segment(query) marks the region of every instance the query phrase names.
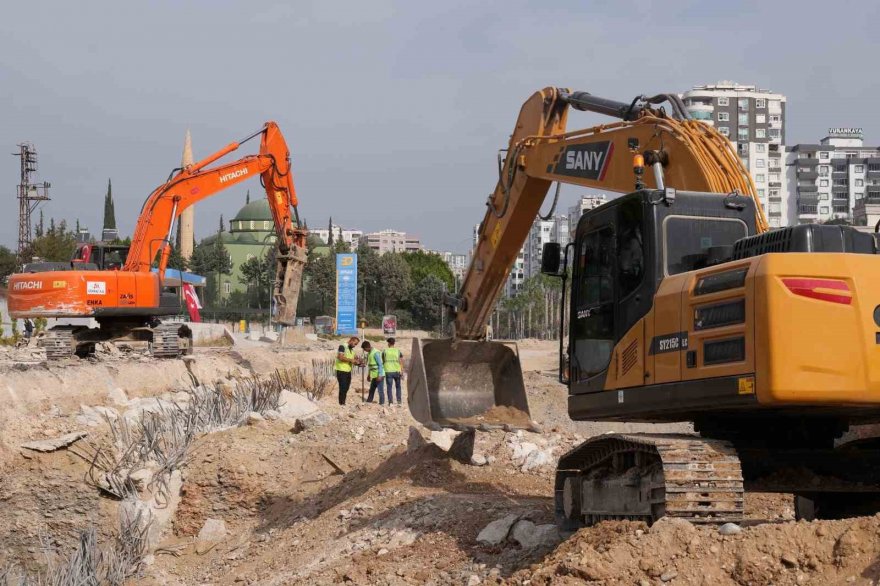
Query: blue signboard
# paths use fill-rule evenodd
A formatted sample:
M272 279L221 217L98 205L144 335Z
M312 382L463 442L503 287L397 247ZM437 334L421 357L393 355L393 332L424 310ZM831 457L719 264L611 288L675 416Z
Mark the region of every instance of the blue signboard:
M352 253L336 254L336 335L352 335L357 334L357 255Z

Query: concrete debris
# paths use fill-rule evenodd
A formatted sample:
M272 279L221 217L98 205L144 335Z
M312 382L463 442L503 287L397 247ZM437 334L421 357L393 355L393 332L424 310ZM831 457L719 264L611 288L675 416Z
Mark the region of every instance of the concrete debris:
M415 426L409 426L409 430L407 442L407 452L413 452L429 444L421 433Z
M461 432L451 429L445 429L438 431L432 431L428 440L439 447L443 450L448 452L451 448L455 439Z
M742 530L740 526L734 523L725 523L719 527L718 532L722 535L727 536L739 534Z
M52 452L66 447L87 436L88 434L84 432L74 432L55 438L40 440L36 440L24 443L20 447L31 450L41 452Z
M198 535L196 541L196 553L202 555L210 551L225 539L228 533L224 520L209 518L205 522Z
M488 464L488 460L484 455L480 454L473 454L470 463L475 466L484 466Z
M297 418L292 429L293 433L297 434L305 431L326 425L332 421L332 417L323 411L319 411L305 417Z
M153 472L147 468L141 468L130 473L128 477L137 490L141 491L145 490L153 475Z
M275 410L268 410L263 412L263 416L268 420L273 421L280 419L281 415L279 411Z
M297 419L319 411L318 406L303 395L286 390L280 392L280 405L278 409L281 419L285 420L292 426Z
M76 416L75 420L78 424L93 427L97 427L105 423L107 418L116 420L119 416L118 410L112 408L101 406L94 406L80 405L80 413Z
M547 524L537 525L531 521L525 519L521 519L515 523L510 533L512 539L525 549L533 549L539 547L547 547L555 545L560 539L558 530L555 524Z
M520 516L517 514L510 514L489 524L477 535L477 542L486 545L498 545L506 540L511 528Z

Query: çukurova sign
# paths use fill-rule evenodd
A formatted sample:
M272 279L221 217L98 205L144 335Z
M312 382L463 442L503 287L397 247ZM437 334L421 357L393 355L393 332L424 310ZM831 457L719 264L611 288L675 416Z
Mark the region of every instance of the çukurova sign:
M353 335L357 333L357 255L353 253L336 254L336 335Z

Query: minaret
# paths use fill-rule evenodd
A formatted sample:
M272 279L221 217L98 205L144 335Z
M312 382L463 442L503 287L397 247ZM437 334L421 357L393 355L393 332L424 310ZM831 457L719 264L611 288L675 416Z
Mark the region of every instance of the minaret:
M192 256L194 239L194 206L190 206L181 213L180 218L180 232L181 238L180 247L180 251L183 258L188 260ZM186 130L181 165L184 168L194 163L193 159L190 130Z

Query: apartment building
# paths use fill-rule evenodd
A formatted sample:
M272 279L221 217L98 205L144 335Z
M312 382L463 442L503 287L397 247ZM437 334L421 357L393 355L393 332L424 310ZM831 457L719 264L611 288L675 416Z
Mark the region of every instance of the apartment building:
M423 247L418 237L403 232L387 229L382 231L363 234L360 238L360 243L365 245L372 249L380 255L389 252L413 252L423 250Z
M522 250L524 273L526 279L540 274L542 253L544 244L551 242L557 242L564 247L571 241L571 234L569 220L569 216L562 214L547 220L543 220L539 218L534 221Z
M836 219L854 220L854 211L860 199L880 199L880 147L865 147L861 128L829 128L827 135L816 144L794 144L787 152L788 183L791 187L790 197L796 201L795 223L813 223Z
M310 229L309 234L317 237L322 240L327 245L329 241L330 230L332 229L333 235L333 242L345 241L353 250L359 245L360 240L364 233L362 230L348 230L344 229L340 226L334 224L329 228Z
M580 217L585 213L602 205L608 201L605 193L592 196L582 196L579 202L568 209L569 235L569 241L575 240L575 234Z
M445 262L453 274L459 281L463 278L468 266L469 255L445 251L441 252L436 252Z
M696 86L682 95L688 110L693 117L715 127L722 134L730 139L732 146L752 176L760 199L771 227L781 227L789 224L795 215L796 204L791 199L783 166L785 159L786 99L784 95L752 85L744 85L729 81L721 81L715 84Z

